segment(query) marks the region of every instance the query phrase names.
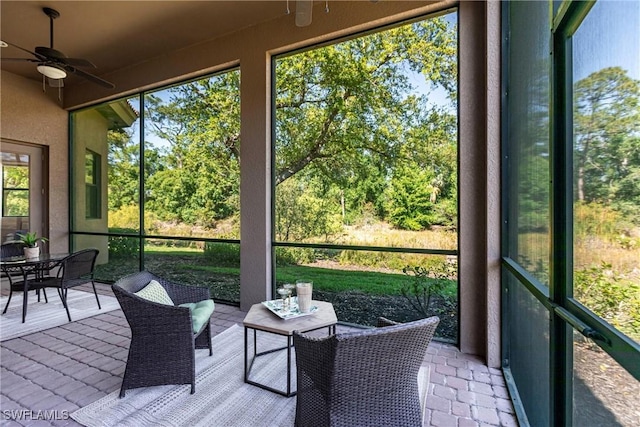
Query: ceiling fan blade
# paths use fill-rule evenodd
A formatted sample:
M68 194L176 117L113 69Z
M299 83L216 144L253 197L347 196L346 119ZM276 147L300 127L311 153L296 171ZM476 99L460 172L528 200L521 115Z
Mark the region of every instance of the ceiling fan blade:
M86 67L97 68L97 66L90 61L85 59L79 58L62 58L64 59L60 59L60 61L68 65L70 65L76 67Z
M81 70L69 65L63 66L66 71L73 73L82 77L92 82L102 86L106 88L112 89L116 88L114 84L94 75Z
M35 52L33 52L19 46L9 42L7 42L3 40L3 42L10 46L14 47L25 52L30 54L34 56L40 61L42 61L46 59L44 56L39 54Z
M0 58L3 61L13 61L15 62L20 61L35 62L39 62L41 61L37 59L25 58L7 58L1 57L3 58Z

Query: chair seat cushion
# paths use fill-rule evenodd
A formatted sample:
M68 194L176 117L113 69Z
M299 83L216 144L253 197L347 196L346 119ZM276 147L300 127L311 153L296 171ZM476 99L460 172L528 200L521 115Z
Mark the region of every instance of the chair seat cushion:
M210 299L205 300L194 303L186 303L178 305L181 307L188 307L191 312L193 332L195 333L199 332L202 327L207 322L214 311L214 301Z
M137 292L133 293L136 295L147 300L158 303L168 305L175 305L170 297L167 292L161 284L155 280L151 280L146 286Z

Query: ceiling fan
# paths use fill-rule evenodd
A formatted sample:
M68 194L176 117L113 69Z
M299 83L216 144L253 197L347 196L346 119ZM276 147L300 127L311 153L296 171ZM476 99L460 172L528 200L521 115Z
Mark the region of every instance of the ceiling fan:
M0 47L12 46L25 52L31 54L35 58L1 58L2 61L25 61L38 63L37 70L44 76L48 78L49 85L53 87L60 87L64 86L63 79L67 77L67 73L73 73L87 80L110 89L116 88L114 84L94 75L80 69L77 67L93 68L97 68L94 64L85 59L75 58L70 58L60 51L54 49L53 45L54 27L53 20L60 16L60 12L44 6L43 11L50 19L50 47L40 46L35 46L35 52L30 51L14 44L4 41L0 41Z

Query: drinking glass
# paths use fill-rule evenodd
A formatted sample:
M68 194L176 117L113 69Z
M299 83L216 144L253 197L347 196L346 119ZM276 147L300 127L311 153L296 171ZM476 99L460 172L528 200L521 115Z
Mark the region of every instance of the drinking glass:
M313 282L309 280L297 280L296 283L298 303L298 308L301 313L305 313L309 312L311 306L312 296Z
M293 293L294 289L295 291L296 286L295 284L289 283L285 283L284 285L283 283L283 288L287 289L289 291L288 298L288 306L291 308L292 303L291 305Z
M286 289L285 287L281 287L277 289L277 292L280 296L282 300L282 307L283 311L288 311L289 309L288 299L291 292L290 289Z

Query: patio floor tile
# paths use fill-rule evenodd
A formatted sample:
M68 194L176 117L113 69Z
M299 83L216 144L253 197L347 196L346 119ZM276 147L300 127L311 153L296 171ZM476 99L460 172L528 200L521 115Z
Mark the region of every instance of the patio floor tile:
M130 329L121 310L116 310L1 343L0 350L2 365L0 372L1 427L25 425L31 427L42 425L78 426L67 414L119 389L126 362L130 337ZM478 357L461 353L452 345L434 341L430 345L423 364L430 366L430 379L424 425L460 427L486 425L518 426L501 371L487 368ZM217 303L211 322L213 335L218 334L234 324L242 324L245 314L237 307ZM54 410L60 415L57 420L12 420L10 414ZM98 285L98 292L103 295L112 295L109 285ZM338 332L348 331L350 327L339 325Z

